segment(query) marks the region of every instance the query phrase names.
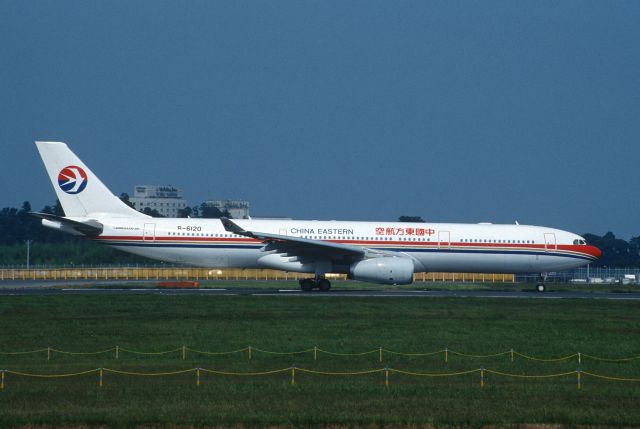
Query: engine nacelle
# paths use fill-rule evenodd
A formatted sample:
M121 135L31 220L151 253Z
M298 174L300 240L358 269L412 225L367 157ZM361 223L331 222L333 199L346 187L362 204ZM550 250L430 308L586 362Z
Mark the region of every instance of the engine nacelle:
M349 278L356 280L382 284L410 284L413 282L414 266L413 260L407 257L380 257L362 260L351 265Z

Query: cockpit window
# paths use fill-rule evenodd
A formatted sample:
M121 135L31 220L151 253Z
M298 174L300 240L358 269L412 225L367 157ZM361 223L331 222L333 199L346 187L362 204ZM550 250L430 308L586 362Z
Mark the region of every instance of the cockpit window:
M574 245L586 245L586 241L582 239L575 239L573 242Z

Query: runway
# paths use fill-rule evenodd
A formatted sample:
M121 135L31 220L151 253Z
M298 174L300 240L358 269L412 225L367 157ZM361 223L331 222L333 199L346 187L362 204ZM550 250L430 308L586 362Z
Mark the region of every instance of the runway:
M183 295L281 297L295 297L312 299L349 298L441 298L521 299L594 299L640 301L640 292L602 292L556 291L549 287L547 292L539 293L535 291L473 290L430 290L422 286L415 289L389 290L361 289L342 289L336 288L328 292L304 292L298 289L258 288L237 287L222 285L218 288L178 289L151 287L157 281L136 282L136 287L119 287L112 282L95 282L79 281L75 282L13 281L0 282L0 296L41 296L90 294L109 295ZM149 283L149 287L145 287L145 283Z

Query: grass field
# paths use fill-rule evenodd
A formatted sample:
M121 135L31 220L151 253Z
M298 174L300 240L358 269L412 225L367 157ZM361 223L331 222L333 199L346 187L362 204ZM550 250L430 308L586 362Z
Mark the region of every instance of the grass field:
M68 351L96 351L114 346L143 351L165 351L183 346L210 351L227 351L247 347L276 351L296 351L316 347L345 354L381 348L406 352L430 352L446 348L469 354L490 354L511 349L539 357L557 357L577 353L614 358L640 355L640 304L633 302L593 300L458 299L405 298L100 295L82 294L75 296L4 296L0 302L0 351L31 350L49 346ZM485 373L485 386L481 389L479 373L434 379L391 373L389 386L385 388L384 373L355 376L315 375L297 372L295 385L290 384L290 371L266 376L243 377L202 374L200 386L196 386L193 373L161 377L137 377L106 373L103 387L98 387L97 373L62 379L39 379L8 375L0 395L0 426L44 425L137 426L141 425L248 426L342 426L437 425L472 426L518 424L543 424L615 426L640 426L640 383L583 378L582 390L576 389L576 375L549 379L520 379ZM237 372L255 372L292 367L344 372L392 367L409 371L447 373L483 367L511 374L552 374L580 370L613 376L640 378L640 360L618 363L574 359L556 362L540 362L508 357L472 358L450 354L445 364L443 355L416 357L385 354L382 364L377 353L360 356L333 356L324 354L274 355L254 352L250 361L246 352L223 356L205 356L188 353L184 361L179 353L144 356L121 353L117 361L113 353L92 356L53 354L50 362L44 353L15 356L0 355L0 369L38 373L68 373L102 367L138 372L159 372L198 367Z

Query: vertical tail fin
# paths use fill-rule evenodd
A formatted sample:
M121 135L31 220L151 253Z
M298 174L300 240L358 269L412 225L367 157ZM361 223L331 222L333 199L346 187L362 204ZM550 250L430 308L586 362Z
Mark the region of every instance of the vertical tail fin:
M122 216L148 217L125 204L108 189L98 178L68 147L65 143L57 142L46 142L36 141L36 145L61 205L67 217L86 217L93 214L106 214Z

